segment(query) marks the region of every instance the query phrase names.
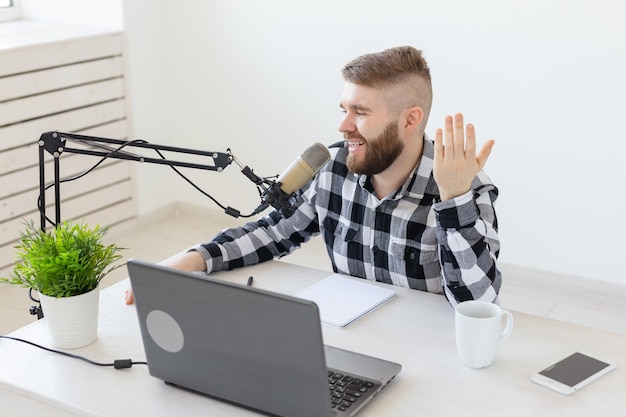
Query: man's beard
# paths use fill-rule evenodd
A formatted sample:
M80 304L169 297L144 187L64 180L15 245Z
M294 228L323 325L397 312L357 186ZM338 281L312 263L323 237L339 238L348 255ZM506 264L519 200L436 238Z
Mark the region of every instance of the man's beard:
M400 141L398 129L396 122L392 121L387 125L382 133L377 137L368 141L359 134L358 136L344 135L346 139L361 139L367 148L365 152L357 159L353 154L349 154L346 161L347 166L349 170L357 174L374 175L383 171L391 165L401 153L404 147L403 143Z

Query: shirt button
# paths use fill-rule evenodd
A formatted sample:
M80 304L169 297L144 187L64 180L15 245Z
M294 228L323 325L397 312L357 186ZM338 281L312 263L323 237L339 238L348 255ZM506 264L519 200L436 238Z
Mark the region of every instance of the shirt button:
M416 258L416 254L414 253L410 253L409 257L411 261L412 260L415 260Z

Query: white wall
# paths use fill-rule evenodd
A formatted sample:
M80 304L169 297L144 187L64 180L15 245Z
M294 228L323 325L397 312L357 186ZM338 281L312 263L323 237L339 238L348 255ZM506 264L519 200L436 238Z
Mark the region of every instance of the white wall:
M340 116L338 105L342 84L340 67L357 55L407 43L424 50L432 70L436 100L427 131L432 134L447 114L460 111L476 125L480 138L497 140L486 170L502 190L498 207L502 244L501 261L614 282L625 282L621 267L622 236L626 235L624 216L626 201L621 195L626 186L621 164L626 150L624 130L620 128L626 109L626 25L626 4L617 0L528 0L523 2L447 0L321 0L306 3L286 0L184 0L124 0L124 14L128 36L135 137L210 150L232 149L238 158L262 175L278 174L296 155L317 140L328 144L340 139L336 129ZM141 174L140 203L144 212L175 199L216 207L163 169ZM233 166L223 173L192 174L201 185L227 204L249 213L257 204L256 190Z
M29 19L71 24L91 26L121 30L124 26L123 21L122 0L21 0L20 2L23 18Z

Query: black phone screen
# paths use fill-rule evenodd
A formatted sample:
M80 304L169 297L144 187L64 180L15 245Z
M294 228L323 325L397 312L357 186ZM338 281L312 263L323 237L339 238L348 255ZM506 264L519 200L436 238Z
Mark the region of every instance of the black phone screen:
M609 366L609 364L599 360L577 352L566 358L545 369L538 373L568 386L572 387L594 374Z

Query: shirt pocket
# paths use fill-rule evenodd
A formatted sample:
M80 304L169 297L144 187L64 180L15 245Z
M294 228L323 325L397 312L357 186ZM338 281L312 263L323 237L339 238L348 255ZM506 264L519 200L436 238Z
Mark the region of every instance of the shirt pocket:
M439 258L437 245L423 245L418 242L412 241L403 241L401 242L392 242L390 246L391 257L390 262L393 262L393 267L396 272L406 276L408 283L411 288L437 293L441 292L442 286L441 268Z
M357 224L350 227L334 219L327 217L323 222L323 228L325 229L325 233L329 236L331 236L336 240L344 242L349 242L353 241L358 234L360 229Z
M391 242L391 252L393 256L405 262L410 263L425 264L433 262L439 262L438 252L436 246L432 246L421 245L415 242Z

